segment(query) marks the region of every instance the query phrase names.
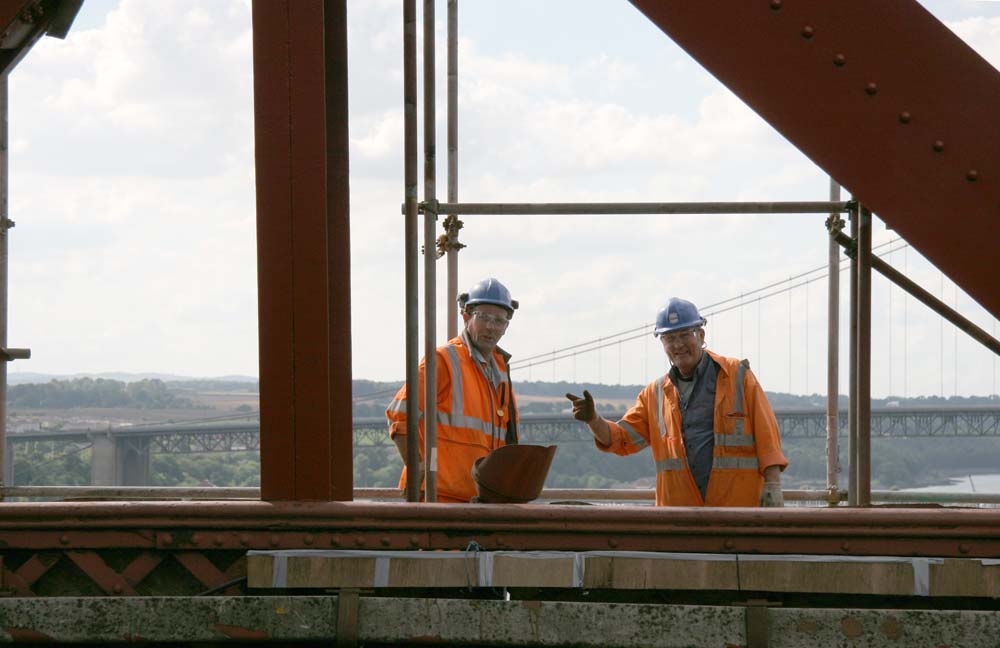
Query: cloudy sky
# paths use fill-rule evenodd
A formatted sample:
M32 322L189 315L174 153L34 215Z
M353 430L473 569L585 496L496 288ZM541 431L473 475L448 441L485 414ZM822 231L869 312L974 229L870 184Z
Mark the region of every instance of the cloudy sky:
M10 345L32 347L33 358L13 365L12 372L163 372L190 376L257 375L257 350L250 0L87 0L67 40L42 40L11 75L11 160ZM624 0L545 0L473 0L460 4L460 199L467 202L588 201L762 201L827 199L829 178L688 57ZM504 281L523 305L502 344L518 358L547 355L514 373L516 379L646 383L666 367L659 345L642 329L669 295L683 296L707 308L709 345L728 355L748 357L768 391L821 392L825 391L826 285L822 276L828 248L823 215L769 216L465 217L459 285L493 274ZM353 350L355 378L394 380L404 377L402 181L402 20L399 0L349 1ZM996 359L877 277L874 286L874 394L985 394L997 392ZM1000 1L926 0L924 4L992 63L1000 67ZM877 223L875 240L889 261L993 333L998 323L893 234ZM439 198L445 188L445 4L438 8ZM560 349L598 342L604 349L574 354ZM438 331L443 342L445 301L441 295ZM736 297L742 308L707 307ZM437 283L446 285L443 261Z

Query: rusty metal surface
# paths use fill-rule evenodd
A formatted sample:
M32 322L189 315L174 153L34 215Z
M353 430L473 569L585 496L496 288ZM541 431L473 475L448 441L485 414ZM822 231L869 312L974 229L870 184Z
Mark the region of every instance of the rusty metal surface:
M261 451L261 478L264 497L270 499L294 496L294 427L293 302L290 287L293 279L290 243L292 221L290 216L292 161L289 151L290 125L290 107L287 102L290 82L289 57L285 40L290 29L287 2L256 3L252 5L254 65L254 94L257 237L259 353L260 361Z
M41 7L39 0L1 0L0 5L0 48L14 48L18 47L26 34L30 31L31 23L35 18Z
M191 550L294 548L463 549L473 540L485 548L587 550L602 549L697 552L928 556L1000 558L1000 516L994 510L877 508L867 509L714 509L623 506L414 504L404 503L120 502L116 503L8 503L0 505L0 546L13 549L148 548Z
M346 20L342 3L307 3L283 1L253 3L254 75L258 245L258 302L260 339L262 494L265 499L325 500L338 498L350 499L350 428L349 389L350 379L349 246L347 227L346 60ZM328 70L326 49L330 50Z
M848 3L819 0L728 0L712 3L630 0L643 13L740 98L921 252L995 316L1000 316L1000 296L992 267L996 249L995 224L1000 213L1000 132L994 127L1000 108L1000 73L914 0L859 0Z
M347 0L324 0L325 49L326 57L326 185L327 277L329 296L328 334L329 338L329 461L331 465L329 476L330 499L349 502L353 496L352 354L351 319L350 191L349 174L347 5ZM314 442L322 446L326 436L322 434Z

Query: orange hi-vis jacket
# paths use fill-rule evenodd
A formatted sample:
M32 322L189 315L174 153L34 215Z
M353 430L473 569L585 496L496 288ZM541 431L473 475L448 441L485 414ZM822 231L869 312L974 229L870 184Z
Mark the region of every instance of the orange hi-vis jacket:
M474 462L496 448L517 440L518 415L507 364L511 356L497 347L491 358L499 384L495 385L479 362L473 357L467 336L464 332L437 349L437 477L438 502L467 502L478 493L471 473ZM386 411L391 439L407 433L407 385L403 384ZM421 461L424 461L424 391L425 361L421 360L419 371L419 407L421 414L419 426ZM400 488L406 488L406 470L405 465L399 483Z
M758 506L764 483L763 473L766 468L777 465L783 470L789 464L782 452L779 429L773 411L748 362L722 356L706 351L719 367L714 408L714 439L713 462L705 500L701 495L688 465L683 436L681 411L677 389L667 374L646 386L638 396L635 404L618 423L608 421L612 442L606 447L595 441L600 450L621 455L633 454L651 445L656 469L656 506Z

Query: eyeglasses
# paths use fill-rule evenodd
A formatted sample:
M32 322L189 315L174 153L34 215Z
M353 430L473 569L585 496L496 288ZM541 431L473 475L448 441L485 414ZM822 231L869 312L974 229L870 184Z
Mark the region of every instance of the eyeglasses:
M662 334L659 336L664 343L673 346L677 346L688 343L689 339L697 337L697 329L683 331L674 333Z
M471 314L484 325L490 327L502 330L504 330L509 326L510 320L506 318L492 315L481 311L475 311Z

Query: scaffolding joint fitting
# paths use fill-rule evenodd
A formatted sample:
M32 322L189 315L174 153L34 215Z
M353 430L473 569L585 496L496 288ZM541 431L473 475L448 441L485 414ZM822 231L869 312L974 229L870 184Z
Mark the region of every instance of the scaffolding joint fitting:
M839 214L832 214L825 220L825 226L830 234L835 235L843 231L846 223L840 216Z
M439 209L439 201L435 199L433 200L423 201L418 204L418 213L425 214L431 214L437 217Z
M445 232L437 238L438 257L444 256L447 252L452 251L456 252L467 246L458 240L458 233L464 225L462 221L455 215L448 215L443 222Z
M860 205L859 201L856 199L852 199L845 202L845 207L848 213L852 215L852 217L859 213Z

